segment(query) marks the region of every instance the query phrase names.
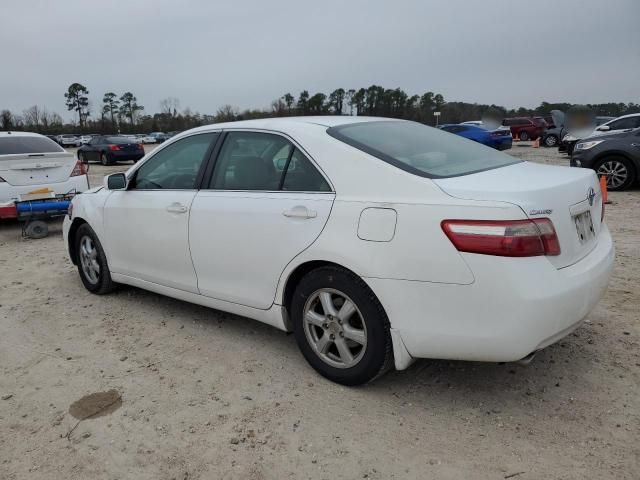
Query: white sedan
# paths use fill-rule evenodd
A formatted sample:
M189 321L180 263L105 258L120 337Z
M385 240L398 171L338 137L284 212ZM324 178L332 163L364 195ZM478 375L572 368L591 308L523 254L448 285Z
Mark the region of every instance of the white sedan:
M104 186L76 197L64 226L64 239L86 289L97 294L109 293L119 282L261 321L293 333L305 358L318 372L336 382L353 385L370 381L390 368L405 369L416 357L489 361L528 361L532 354L575 330L605 292L615 253L606 223L597 177L592 170L527 163L465 139L413 122L378 118L329 116L256 120L198 127L172 138L126 172L107 176Z
M30 193L46 191L55 194L79 193L89 188L88 178L85 165L75 159L74 155L69 153L54 141L42 135L36 133L20 132L0 132L0 204L13 202Z

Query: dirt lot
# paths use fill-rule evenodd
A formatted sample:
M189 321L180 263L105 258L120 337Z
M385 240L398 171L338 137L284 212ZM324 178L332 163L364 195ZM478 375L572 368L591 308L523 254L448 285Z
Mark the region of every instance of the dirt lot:
M581 328L558 344L546 349L528 366L421 360L404 372L392 372L366 388L347 388L333 384L315 374L298 352L293 338L259 323L128 287L105 297L92 296L83 287L61 241L61 224L52 224L52 234L44 240L22 240L18 224L0 224L0 479L303 479L407 479L637 479L640 475L640 368L639 329L640 190L611 195L606 218L616 240L617 260L609 291ZM115 389L122 397L101 416L79 422L68 412L71 405L85 395ZM567 164L557 151L517 145L508 153L534 161ZM106 172L122 170L124 166L91 166L92 183L97 184Z

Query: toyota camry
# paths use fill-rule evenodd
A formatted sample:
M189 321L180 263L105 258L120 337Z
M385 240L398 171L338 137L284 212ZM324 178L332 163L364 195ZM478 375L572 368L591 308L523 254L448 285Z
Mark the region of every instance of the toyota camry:
M106 294L122 283L190 302L249 317L293 333L304 357L320 374L341 384L354 385L371 381L392 367L405 370L416 357L485 361L528 361L535 352L561 339L578 327L606 290L615 252L604 218L604 210L596 174L591 170L533 164L454 135L410 121L377 118L329 116L253 120L199 127L174 136L125 172L107 176L103 185L75 197L64 225L64 239L84 286L95 294Z

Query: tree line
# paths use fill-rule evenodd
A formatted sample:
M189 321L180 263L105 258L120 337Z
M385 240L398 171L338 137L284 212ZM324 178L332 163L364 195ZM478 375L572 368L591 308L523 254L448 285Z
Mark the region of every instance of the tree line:
M26 130L44 133L130 133L158 131L179 131L207 124L248 119L298 115L353 115L380 116L412 120L430 125L437 123L433 112L440 112L439 123L458 123L469 120L476 120L488 113L504 117L519 116L543 116L555 109L566 111L577 107L590 109L596 115L611 116L615 117L631 113L640 113L640 103L614 103L592 104L578 106L570 103L555 103L543 102L536 108L526 108L508 109L503 106L453 101L445 101L442 94L431 92L410 95L400 88L390 89L375 85L366 88L352 89L337 88L328 94L317 92L312 95L305 89L296 96L287 93L271 102L270 108L241 110L231 105L223 105L213 114L200 114L187 108L181 111L179 98L168 97L160 102L158 113L145 114L135 95L129 91L119 95L111 91L104 93L100 104L94 106L89 98L89 89L80 83L72 83L64 94L66 108L74 113L73 121L65 123L60 115L37 105L30 107L18 114L5 109L0 111L0 130Z

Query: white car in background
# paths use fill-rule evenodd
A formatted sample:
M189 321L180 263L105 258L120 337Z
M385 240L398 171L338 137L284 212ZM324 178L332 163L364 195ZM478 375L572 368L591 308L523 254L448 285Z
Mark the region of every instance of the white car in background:
M106 177L104 186L76 197L63 229L65 241L85 288L102 295L122 283L255 319L293 333L305 358L320 373L333 381L354 386L374 379L393 365L404 370L416 357L486 361L528 361L534 353L574 331L606 290L614 258L612 239L603 218L604 210L597 177L592 170L542 165L522 161L460 137L418 123L380 118L327 116L255 120L211 125L189 130L170 139L127 171Z
M82 145L81 140L78 136L71 134L61 134L56 137L56 140L59 145L63 147L78 147Z
M88 135L84 135L80 137L80 141L82 145L85 145L89 143L93 137L94 136Z
M89 186L85 166L75 159L74 155L67 152L52 140L42 135L25 132L0 132L0 204L20 199L20 195L28 194L36 190L47 189L56 194L78 193L87 190Z
M140 135L137 137L139 141L145 144L155 144L156 142L156 138L150 135Z

